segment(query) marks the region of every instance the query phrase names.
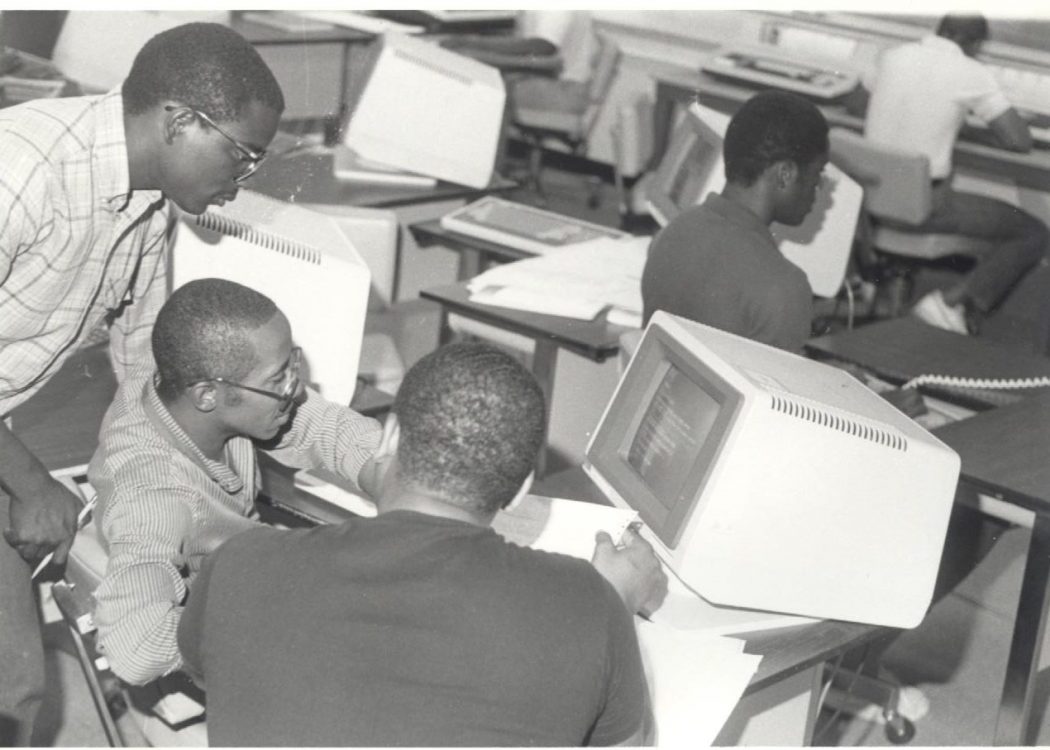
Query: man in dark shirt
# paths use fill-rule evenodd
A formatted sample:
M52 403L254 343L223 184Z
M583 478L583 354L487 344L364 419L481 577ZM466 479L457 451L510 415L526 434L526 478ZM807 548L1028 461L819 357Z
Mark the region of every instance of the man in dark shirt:
M667 583L648 544L632 534L619 549L601 534L593 563L520 547L503 540L488 526L497 511L524 496L544 433L544 398L534 378L508 355L483 344L456 344L431 353L410 370L402 384L379 451L394 453L378 502L379 516L311 530L255 529L232 539L208 559L193 589L178 632L186 667L202 679L208 694L208 732L212 745L492 746L637 744L644 739L648 699L631 613L660 604Z
M703 204L688 208L672 220L654 239L641 280L645 322L659 309L791 351L799 351L809 336L812 316L812 291L805 273L782 255L768 227L775 221L792 227L801 223L812 208L828 157L828 125L815 105L793 94L770 91L755 95L734 115L726 132L723 148L727 183L720 194L710 194Z

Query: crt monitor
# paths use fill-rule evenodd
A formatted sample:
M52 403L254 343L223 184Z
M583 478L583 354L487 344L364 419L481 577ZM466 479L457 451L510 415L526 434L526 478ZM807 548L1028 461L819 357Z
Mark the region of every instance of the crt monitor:
M863 197L863 187L830 162L825 169L825 187L819 191L814 206L801 225L794 227L774 223L770 228L782 253L805 272L815 295L833 298L839 291L844 280ZM722 149L723 138L730 119L727 114L693 103L685 112L673 132L671 141L646 191L647 205L659 225L665 225L686 209L704 201L709 193L721 191L725 184L725 170Z
M587 471L615 505L637 510L644 524L643 533L681 582L714 605L901 627L917 626L930 604L959 472L959 456L845 371L666 313L655 313L586 450Z
M216 277L236 281L269 296L288 317L295 342L303 348L305 380L329 400L348 405L355 390L370 287L370 273L338 219L249 191L242 190L236 200L222 207L213 207L198 216L184 215L172 248L170 282L172 290L193 279Z
M361 158L403 170L477 188L485 188L491 181L501 133L506 95L503 80L498 69L440 47L437 43L403 34L385 34L372 44L360 67L353 72L347 97L348 111L342 142Z

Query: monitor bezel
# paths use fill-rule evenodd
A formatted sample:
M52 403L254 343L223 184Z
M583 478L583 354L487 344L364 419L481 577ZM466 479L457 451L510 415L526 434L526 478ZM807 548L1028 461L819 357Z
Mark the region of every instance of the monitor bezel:
M666 151L659 164L646 193L646 200L653 215L660 224L665 226L686 208L699 202L700 194L693 196L683 205L675 201L673 187L675 182L681 177L684 166L697 142L702 141L714 146L717 162L722 163L723 136L706 123L695 107L689 106L685 111L679 123L675 128Z
M648 527L670 551L678 546L709 480L718 455L723 449L743 408L746 394L709 366L690 348L661 327L651 325L625 373L587 452L588 461L618 495L620 500L635 509ZM697 461L687 473L677 496L669 508L655 496L628 461L627 455L636 432L666 372L672 366L677 367L682 374L718 404L718 413L698 454Z

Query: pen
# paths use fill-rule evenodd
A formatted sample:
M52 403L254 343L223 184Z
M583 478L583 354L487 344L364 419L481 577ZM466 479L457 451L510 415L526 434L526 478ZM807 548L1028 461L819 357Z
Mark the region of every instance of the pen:
M91 512L96 505L97 495L93 495L84 505L80 511L77 518L76 531L80 530L89 522ZM44 570L54 557L53 551L44 556L33 572L31 578L34 579Z

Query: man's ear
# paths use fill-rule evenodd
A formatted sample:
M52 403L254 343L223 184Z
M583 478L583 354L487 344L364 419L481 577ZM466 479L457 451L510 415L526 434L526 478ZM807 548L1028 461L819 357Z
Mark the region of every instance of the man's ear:
M174 105L170 111L164 111L164 118L163 125L165 142L170 144L174 139L187 130L190 126L196 122L196 116L190 108L185 106Z
M186 392L197 410L203 412L211 412L218 406L218 391L214 383L210 381L201 381L189 387Z
M535 477L535 471L531 471L524 480L521 486L513 498L503 506L502 510L506 511L510 511L517 507L531 488L533 482Z
M377 460L393 458L396 454L399 443L400 431L400 427L397 415L390 411L386 417L380 442L375 454Z
M773 166L777 189L783 190L793 185L799 179L799 167L794 161L786 160L776 162Z

